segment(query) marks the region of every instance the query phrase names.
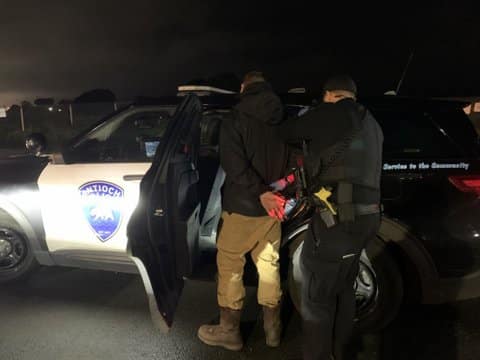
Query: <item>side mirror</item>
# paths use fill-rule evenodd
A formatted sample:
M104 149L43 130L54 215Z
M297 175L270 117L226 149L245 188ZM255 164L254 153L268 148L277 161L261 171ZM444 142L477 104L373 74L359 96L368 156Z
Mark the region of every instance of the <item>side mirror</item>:
M42 154L42 153L46 148L47 143L44 135L40 133L33 133L26 137L25 144L27 152L36 156L38 156Z

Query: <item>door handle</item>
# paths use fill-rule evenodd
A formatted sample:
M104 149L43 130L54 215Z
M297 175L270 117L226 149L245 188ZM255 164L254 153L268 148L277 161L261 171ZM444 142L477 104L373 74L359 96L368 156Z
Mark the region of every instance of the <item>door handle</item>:
M123 178L124 181L130 181L143 180L141 179L145 176L142 174L127 174L129 175L124 175Z

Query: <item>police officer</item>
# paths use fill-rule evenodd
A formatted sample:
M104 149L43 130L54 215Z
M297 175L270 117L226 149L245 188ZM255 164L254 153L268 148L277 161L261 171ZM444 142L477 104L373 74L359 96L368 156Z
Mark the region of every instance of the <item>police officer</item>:
M346 358L344 351L351 335L355 311L354 282L358 272L360 252L378 231L380 220L380 181L383 134L372 114L363 106L356 102L357 87L349 76L339 75L328 79L324 86L323 103L298 118L287 120L281 127L282 136L289 142L303 142L309 196L317 209L311 220L301 253L302 285L303 359L321 360ZM313 194L322 194L322 200Z

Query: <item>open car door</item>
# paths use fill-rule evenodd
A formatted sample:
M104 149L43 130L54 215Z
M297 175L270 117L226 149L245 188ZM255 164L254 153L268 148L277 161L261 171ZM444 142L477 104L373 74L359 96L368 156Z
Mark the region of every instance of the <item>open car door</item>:
M196 95L188 95L178 107L173 118L165 132L164 139L157 149L153 163L140 184L140 197L139 202L129 222L127 230L128 238L128 250L140 273L147 293L152 319L157 327L164 331L168 331L172 324L173 318L183 287L183 279L191 274L197 249L199 228L200 203L197 188L199 174L197 169L200 123L202 115L202 104Z

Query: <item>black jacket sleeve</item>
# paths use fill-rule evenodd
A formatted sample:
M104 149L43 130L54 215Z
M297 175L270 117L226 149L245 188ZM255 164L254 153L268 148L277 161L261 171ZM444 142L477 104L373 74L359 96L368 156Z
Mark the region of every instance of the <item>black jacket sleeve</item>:
M223 121L221 127L219 144L220 146L220 163L226 174L226 180L247 188L252 195L258 197L265 192L269 191L270 187L264 183L262 179L252 166L245 152L242 136L240 129L234 118L227 121Z
M310 141L314 141L317 149L322 149L330 147L345 137L349 132L352 125L351 118L347 111L342 106L335 104L321 104L301 116L288 118L278 128L280 137L289 144L298 144L303 140Z

